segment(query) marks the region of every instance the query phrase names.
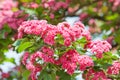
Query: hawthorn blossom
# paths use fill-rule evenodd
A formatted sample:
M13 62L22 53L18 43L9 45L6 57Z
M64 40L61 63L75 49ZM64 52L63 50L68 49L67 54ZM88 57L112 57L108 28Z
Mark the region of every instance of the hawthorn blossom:
M86 13L81 13L79 17L80 17L80 21L82 21L89 17L90 16Z
M25 65L28 71L29 70L31 71L34 70L35 66L30 62Z
M101 70L102 71L95 71L95 70L91 68L89 69L88 69L87 73L83 74L83 76L85 79L86 80L90 80L88 79L95 80L101 80L99 79L104 80L112 80L108 78L107 78L106 74Z
M46 62L54 63L54 58L53 57L54 53L53 50L47 47L42 47L41 49L43 53L42 55L42 59Z
M24 65L27 64L27 60L29 56L29 52L25 52L22 59L22 62Z
M3 77L1 78L9 78L10 77L10 73L5 73L3 72L1 76Z
M60 59L60 63L62 64L62 68L67 70L67 73L71 75L72 73L73 75L73 73L77 67L76 62L78 61L78 57L79 55L77 51L75 50L70 50L68 51L61 56Z
M119 74L120 70L120 62L118 61L114 61L114 64L113 62L112 66L109 67L107 73L110 74L116 75Z
M80 70L84 70L88 67L94 66L94 64L92 58L86 55L81 55L83 56L79 56L78 61L78 62L80 66Z
M17 7L18 3L12 0L1 0L0 3L0 9L5 10L10 10L14 7Z
M40 64L36 64L35 67L30 61L26 66L27 69L31 71L31 75L30 76L32 80L37 80L37 73L41 71L42 69L41 65Z
M43 39L44 43L51 45L54 45L55 43L55 38L57 34L60 34L64 39L64 45L66 46L70 46L72 42L76 40L78 38L82 37L82 36L86 37L86 39L90 40L91 38L90 34L85 30L84 29L84 25L80 22L76 22L74 26L70 26L67 22L60 23L56 26L54 25L48 24L46 20L39 20L41 21L37 20L32 20L30 21L26 21L21 24L18 30L19 34L18 35L19 38L23 38L21 37L25 35L23 34L31 34L38 35Z
M58 2L54 0L50 0L46 1L47 0L42 0L43 6L45 8L47 8L54 11L57 11L62 8L64 9L68 8L68 6L70 2L70 1L65 0L67 1L66 2L60 1L58 1Z
M13 13L12 8L16 8L18 5L16 1L10 0L3 0L1 1L0 2L0 29L2 29L4 25L4 24L8 24L9 27L15 30L19 27L21 23L25 20L27 16L25 14L23 18L23 16L18 16L24 13L22 12L24 11L18 11L14 12Z
M102 54L105 52L111 51L109 50L112 48L110 44L106 41L101 41L97 40L99 41L93 41L91 42L87 45L88 47L91 51L91 52L95 53L97 58L102 58Z
M36 52L30 56L30 62L34 64L34 63L36 60L36 58L42 58L42 54L44 53L37 51L39 52Z

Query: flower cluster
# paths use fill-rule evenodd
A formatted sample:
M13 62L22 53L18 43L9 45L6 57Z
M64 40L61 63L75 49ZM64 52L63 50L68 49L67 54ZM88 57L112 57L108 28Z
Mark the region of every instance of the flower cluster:
M112 48L110 44L106 41L93 41L91 42L87 45L89 49L90 49L92 53L95 53L97 58L102 58L102 54L105 52L107 52Z
M68 74L72 75L76 69L77 67L77 63L79 64L80 68L80 70L84 70L88 67L90 67L94 65L93 61L92 60L89 56L83 56L79 54L76 50L70 50L65 53L59 58L56 60L54 57L55 54L54 53L52 49L46 47L42 47L41 53L40 51L39 51L35 53L34 53L30 56L30 60L29 57L29 53L27 52L25 53L23 58L22 61L23 64L27 66L25 67L32 72L31 77L36 76L37 72L40 72L42 69L41 65L44 63L43 67L44 65L44 68L46 63L51 63L57 65L61 66L59 65L61 65L62 69L65 69L66 70ZM34 65L36 61L37 59L38 61L38 59L44 62L40 64L36 63L36 65ZM38 77L34 78L36 77L32 78L32 80L34 80Z
M84 36L84 38L85 36L87 40L90 40L91 38L90 33L84 29L84 25L80 22L77 22L73 25L75 26L71 26L67 23L66 22L60 23L56 26L54 25L48 24L46 20L40 20L42 21L36 20L32 20L30 21L26 21L22 23L18 30L19 33L18 36L19 34L18 38L22 38L22 37L25 33L28 34L37 35L41 37L44 41L46 43L50 45L54 45L55 43L55 39L57 34L61 34L64 39L64 44L65 46L69 46L72 44L70 43L76 40L76 39Z
M120 70L120 62L118 61L114 61L114 64L113 62L112 66L109 67L107 73L109 74L113 74L114 75L119 74Z
M47 0L42 0L43 6L46 8L56 11L60 9L61 8L66 9L67 8L69 3L71 2L67 0L65 1L67 2L63 2L61 1L57 2L56 0L51 0L45 1Z
M17 6L18 4L18 3L12 0L1 0L0 3L0 9L3 10L11 10L12 8Z
M92 57L88 56L89 55L84 55L78 52L76 48L72 45L76 42L77 44L77 40L82 39L83 37L87 40L86 41L85 45L88 50L88 48L92 51L90 52L96 53L96 57L101 58L102 58L102 54L105 52L107 52L110 50L111 46L107 41L91 41L91 37L89 31L85 30L84 26L81 22L77 22L72 26L71 26L66 22L59 23L58 25L54 25L48 24L46 20L32 20L30 21L24 21L20 26L18 29L18 38L24 38L25 35L29 35L34 36L34 35L44 42L40 44L43 44L36 52L31 54L30 56L28 52L27 52L24 54L22 62L26 67L27 69L31 71L31 75L32 80L36 80L38 75L36 75L48 65L46 64L50 64L58 66L61 70L63 70L70 75L74 74L74 72L78 69L82 71L84 71L87 69L92 68L94 67L94 63ZM93 80L95 80L99 79L99 76L102 79L107 79L107 78L104 72L102 71L99 72L93 71L92 76L93 74L94 75ZM59 40L64 41L60 43ZM80 44L80 43L76 45L74 46L76 46ZM57 50L58 52L58 53L56 52ZM61 48L64 47L63 49ZM89 74L90 75L91 77L91 74Z
M109 0L109 2L113 4L112 9L115 10L119 7L120 3L120 0Z
M80 66L80 70L84 71L87 67L94 66L94 64L91 57L90 57L86 55L81 55L83 56L79 56L78 61L78 62Z
M24 16L24 18L21 16L19 15L23 15L23 11L16 11L16 12L11 9L16 8L17 8L17 4L18 6L17 2L16 2L12 0L3 0L2 2L1 0L0 7L0 18L1 16L0 21L0 29L2 29L4 24L8 24L9 27L15 30L19 27L19 26L26 18L26 16Z
M108 78L107 79L106 73L105 75L104 71L96 71L91 68L90 68L87 73L82 76L86 79L84 80L90 80L88 79L95 80L101 80L99 79L104 80L112 80Z
M26 64L26 68L31 71L31 75L30 75L32 79L32 80L36 80L37 78L37 73L41 71L42 69L41 65L39 64L35 64L34 66L34 63L37 57L39 57L39 55L42 55L38 52L37 52L32 55L31 54L30 60L28 60L29 58L29 53L27 51L24 55L22 62L25 66Z
M72 74L73 74L73 73L77 67L76 62L78 62L78 56L81 56L78 54L79 53L74 50L69 50L68 52L64 53L60 59L60 63L62 64L62 68L67 70L67 73Z

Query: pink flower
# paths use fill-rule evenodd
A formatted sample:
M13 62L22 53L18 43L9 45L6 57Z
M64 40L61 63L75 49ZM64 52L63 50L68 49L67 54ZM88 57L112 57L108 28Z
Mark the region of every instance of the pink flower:
M76 63L75 63L65 62L67 63L63 63L62 66L63 69L66 69L68 74L72 75L77 67Z
M39 7L39 5L35 3L32 2L30 5L30 8L34 8L35 9Z
M110 80L112 79L108 79L106 75L102 70L100 71L96 71L91 68L88 70L88 72L83 75L85 79L86 80L90 80L88 79L95 80L101 80L99 79L106 80Z
M82 32L82 36L84 36L89 42L91 40L91 36L89 31L85 30Z
M31 71L35 69L35 66L30 62L26 64L27 71L28 70L30 70Z
M18 3L12 0L2 0L0 3L0 9L5 10L10 10L14 7L17 7Z
M88 24L92 26L96 25L95 20L94 19L90 19L88 23Z
M55 6L54 6L53 10L57 11L58 10L61 8L66 9L68 6L68 4L64 2L56 2Z
M101 58L102 58L102 54L105 52L107 52L112 48L110 44L106 41L95 41L91 42L88 46L88 48L89 48L92 50L90 51L96 54L96 57Z
M44 20L39 21L39 20L31 20L31 21L26 21L21 24L18 30L18 32L21 32L21 33L26 33L26 34L35 34L35 35L40 35L44 29L44 27L46 28L46 25L48 25L46 24L48 22ZM43 27L43 26L45 26Z
M113 65L109 67L107 73L110 74L116 75L119 74L120 70L120 62L116 61L112 64Z
M81 21L85 20L88 16L88 14L86 13L81 13L80 16L80 21Z
M67 73L71 75L72 75L75 70L77 67L76 63L78 60L79 53L78 55L77 51L73 50L70 50L68 51L61 56L60 59L60 63L62 64L62 68L67 70Z
M25 52L22 59L22 62L25 66L27 64L27 60L29 56L29 52Z
M47 47L42 47L41 49L43 53L42 56L42 60L43 58L44 62L48 62L53 63L55 62L54 57L53 59L54 51L53 50Z
M35 53L30 56L30 61L33 65L36 60L36 58L42 58L42 52L37 52Z
M33 70L32 69L31 75L30 75L32 80L37 80L37 73L41 71L42 69L42 68L38 63L38 66L37 64Z
M2 73L2 78L6 78L10 77L10 74L8 73Z
M50 45L53 45L55 42L54 37L55 39L56 31L54 30L50 30L52 31L49 31L46 35L44 39L44 42Z
M70 38L66 38L64 41L64 45L66 46L70 46L71 44L71 39Z
M53 17L55 17L53 13L50 13L50 18L53 19L55 18Z
M49 48L44 46L44 47L41 48L42 52L50 56L53 56L54 55L54 51L53 50Z
M88 67L94 66L94 64L92 58L90 58L90 57L86 55L81 55L83 56L79 56L78 61L78 62L80 66L80 70L84 70Z
M22 38L23 37L23 33L21 32L19 32L18 35L18 39Z
M26 19L27 15L23 15L23 12L23 11L12 12L11 10L2 10L1 12L0 10L0 14L1 20L0 18L0 23L2 23L1 26L3 27L4 24L8 24L9 27L15 30L19 27L22 22ZM21 14L24 16L19 17L20 14L21 16Z

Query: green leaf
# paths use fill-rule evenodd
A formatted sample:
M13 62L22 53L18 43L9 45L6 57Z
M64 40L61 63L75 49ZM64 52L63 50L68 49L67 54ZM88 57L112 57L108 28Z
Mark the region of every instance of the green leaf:
M79 39L75 42L82 43L86 43L87 41L85 37L83 37Z
M39 80L56 80L56 74L54 72L50 73L45 70L42 70L38 79Z
M7 34L11 33L12 29L11 31L11 28L6 24L4 25L2 30L0 30L0 39L5 39L6 38L5 34L7 33ZM8 36L7 35L7 37L8 37Z
M11 62L15 64L14 58L7 58L3 61L6 62Z
M116 13L111 15L106 16L106 20L114 20L118 18L120 16Z
M71 76L65 72L63 71L65 70L61 70L57 72L57 75L61 78L58 80L71 80Z
M33 45L33 42L24 42L22 43L21 43L17 50L19 51L17 52L21 52L25 50Z
M41 2L41 0L35 0L36 2L36 3L40 4Z
M15 46L19 46L22 40L20 39L18 40L17 40L11 45Z
M120 37L119 33L120 35L120 30L119 30L115 32L115 39L114 37L115 41L116 42L119 44L120 44Z
M29 74L30 76L30 71L29 70L25 70L22 74L22 76L24 80L28 80Z

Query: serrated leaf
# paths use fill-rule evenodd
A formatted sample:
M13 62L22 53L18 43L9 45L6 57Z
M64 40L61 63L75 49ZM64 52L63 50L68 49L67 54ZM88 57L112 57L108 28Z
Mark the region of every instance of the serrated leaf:
M31 42L23 42L25 43L21 43L17 50L18 50L19 53L32 46L34 44Z

